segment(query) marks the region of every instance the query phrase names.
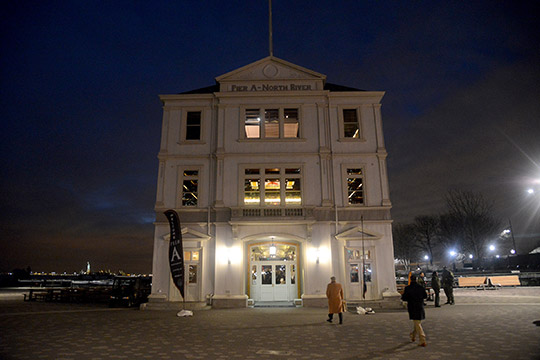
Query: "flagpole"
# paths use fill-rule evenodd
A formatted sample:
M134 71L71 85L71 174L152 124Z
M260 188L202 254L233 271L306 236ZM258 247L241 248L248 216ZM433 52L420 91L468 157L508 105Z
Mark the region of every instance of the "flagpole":
M269 50L270 56L273 56L273 47L272 28L272 0L269 0Z
M364 235L364 225L363 214L361 217L362 234L361 232L362 246L362 288L364 303L364 309L365 307L365 295L367 290L365 274L365 256Z

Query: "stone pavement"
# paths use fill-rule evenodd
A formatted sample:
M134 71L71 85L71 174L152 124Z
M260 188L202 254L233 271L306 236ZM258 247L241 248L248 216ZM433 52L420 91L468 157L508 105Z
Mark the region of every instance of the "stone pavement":
M141 311L134 309L112 309L99 305L24 302L10 300L0 301L0 359L292 359L524 359L540 359L540 327L532 323L540 318L540 288L505 288L497 291L484 291L455 289L456 306L446 305L436 309L430 301L426 311L427 319L422 323L427 335L428 347L422 348L409 342L408 334L413 326L405 310L378 312L372 315L345 314L343 325L326 323L326 309L304 308L258 308L196 311L192 318L178 318L175 311ZM442 293L441 302L446 301Z

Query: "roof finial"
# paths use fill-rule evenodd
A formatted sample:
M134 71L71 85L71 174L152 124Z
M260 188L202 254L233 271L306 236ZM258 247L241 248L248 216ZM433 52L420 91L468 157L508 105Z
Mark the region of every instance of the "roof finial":
M270 56L273 56L273 48L272 29L272 0L269 0L269 50Z

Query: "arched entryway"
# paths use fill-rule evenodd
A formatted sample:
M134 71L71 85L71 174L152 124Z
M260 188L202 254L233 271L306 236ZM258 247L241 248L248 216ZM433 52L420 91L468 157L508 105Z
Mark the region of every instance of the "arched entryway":
M266 241L248 244L248 296L256 302L278 302L287 301L291 302L299 297L299 244L291 242L279 241L280 242Z

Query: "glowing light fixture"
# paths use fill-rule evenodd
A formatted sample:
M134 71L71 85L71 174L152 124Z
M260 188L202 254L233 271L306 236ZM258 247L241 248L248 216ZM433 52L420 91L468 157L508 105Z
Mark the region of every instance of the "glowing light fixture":
M269 253L272 257L276 257L275 256L277 252L277 249L274 243L274 238L272 235L271 240L272 238L272 243L269 249Z
M490 245L489 248L490 251L494 251L495 250L495 246L494 245Z

